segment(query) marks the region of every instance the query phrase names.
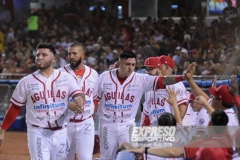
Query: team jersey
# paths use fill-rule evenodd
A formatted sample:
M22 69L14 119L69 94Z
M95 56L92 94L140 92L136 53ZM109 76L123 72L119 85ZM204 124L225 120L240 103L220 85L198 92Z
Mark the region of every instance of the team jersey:
M135 118L139 105L143 93L153 90L155 90L158 78L157 76L151 76L147 74L141 74L133 72L124 82L122 85L120 83L117 77L117 72L116 74L117 69L105 72L100 75L99 80L99 87L98 94L99 104L97 114L103 119L107 121L116 122L126 122Z
M43 76L37 71L32 74L27 76L20 80L16 87L10 100L14 104L18 106L22 106L26 105L26 121L27 125L33 125L45 128L59 127L67 124L68 112L68 103L69 97L73 97L77 94L82 93L82 92L78 87L77 81L68 73L63 73L57 70L54 70L53 74L47 78Z
M98 76L97 72L93 69L85 65L84 64L85 70L85 71L82 77L76 75L72 69L71 68L69 64L67 64L67 65L61 68L59 68L59 71L63 72L67 72L71 74L77 81L79 86L77 87L85 93L85 99L86 101L83 107L82 106L83 112L83 113L76 115L73 111L69 110L69 115L70 119L75 119L82 120L87 118L93 114L94 112L94 106L93 99L96 99L97 97L98 83ZM69 100L72 101L72 99Z
M198 112L197 113L195 121L195 126L208 126L210 119L209 115L206 109L204 107Z
M191 106L189 103L187 106L187 110L185 115L184 116L183 120L182 121L182 125L185 126L195 126L196 112L193 111Z
M144 114L149 116L150 120L150 125L152 126L156 126L158 118L162 113L167 112L174 114L174 112L172 106L164 99L168 98L168 94L166 90L167 89L157 89L156 91L152 91L145 93L145 101L143 105L144 107L143 112ZM172 85L168 85L168 87L174 88L174 89L177 94L177 101L178 105L185 104L183 103L188 103L188 93L183 83L182 82L178 82L178 83Z
M231 109L225 109L224 111L227 115L229 120L227 126L239 126L238 120L235 112L233 109L234 108L229 108Z
M229 120L228 121L228 122L227 126L239 126L239 124L238 119L234 110L232 109L234 108L229 108L231 109L225 109L224 111L227 115ZM212 103L212 99L211 97L208 101L210 105Z

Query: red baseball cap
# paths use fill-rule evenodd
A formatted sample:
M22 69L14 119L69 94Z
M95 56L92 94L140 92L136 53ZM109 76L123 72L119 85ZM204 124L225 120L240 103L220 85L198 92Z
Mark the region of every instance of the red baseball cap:
M150 57L146 59L144 63L145 68L146 67L157 68L160 66L160 62L159 57Z
M221 99L222 101L228 104L230 104L234 103L234 100L232 95L230 95L230 93L228 91L228 87L225 85L221 85L217 88L212 88L214 87L209 88L209 92L214 96Z
M163 56L165 55L159 57L160 61L160 64L164 64L168 66L173 69L174 69L174 64L175 66L174 62L171 57L167 56Z

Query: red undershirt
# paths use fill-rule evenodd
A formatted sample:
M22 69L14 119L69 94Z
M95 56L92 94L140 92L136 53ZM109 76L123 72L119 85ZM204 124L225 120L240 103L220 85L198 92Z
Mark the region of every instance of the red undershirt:
M79 81L80 78L81 80L85 72L85 67L84 69L78 70L75 69L73 70L76 76L78 81ZM98 103L97 99L93 99L94 106L95 106L94 110L96 113Z

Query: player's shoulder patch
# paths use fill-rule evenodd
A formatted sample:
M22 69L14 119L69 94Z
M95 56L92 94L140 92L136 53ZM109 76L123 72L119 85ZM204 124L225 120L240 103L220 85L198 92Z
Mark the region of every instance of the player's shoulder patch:
M199 123L197 124L201 126L204 125L205 121L205 119L201 118L200 118L197 123Z

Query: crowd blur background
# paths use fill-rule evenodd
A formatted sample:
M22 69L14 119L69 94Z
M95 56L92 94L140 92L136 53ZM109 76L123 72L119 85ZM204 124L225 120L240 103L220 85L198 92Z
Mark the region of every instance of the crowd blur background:
M57 50L56 60L54 64L54 68L62 67L68 63L67 54L68 47L74 42L79 42L85 44L87 51L84 61L85 64L97 70L99 74L105 71L118 60L118 55L124 50L132 50L137 56L136 72L144 72L143 64L145 59L152 56L156 56L167 55L173 58L175 62L174 74L183 74L185 70L191 62L196 62L197 66L196 75L227 75L240 73L240 58L239 54L240 48L240 31L238 21L229 21L222 12L211 20L209 24L206 24L207 16L205 10L212 8L211 4L218 0L210 0L207 7L199 10L195 7L191 7L194 1L179 0L169 8L167 17L162 15L161 9L157 10L156 17L147 16L144 18L137 18L125 16L123 10L119 10L123 6L119 6L121 0L108 0L90 3L84 0L73 0L61 5L48 6L43 2L39 1L39 8L31 9L27 17L21 20L14 18L11 10L6 5L2 5L0 11L0 73L24 73L29 74L36 70L35 63L35 48L39 42L49 42L54 44ZM228 1L223 1L225 6L221 8L229 7L227 11L231 10L235 13L226 13L226 16L234 15L235 19L240 16L240 3L234 0L230 0L232 6L228 6ZM2 74L1 78L13 79L17 79L22 77ZM178 22L172 17L179 17Z

